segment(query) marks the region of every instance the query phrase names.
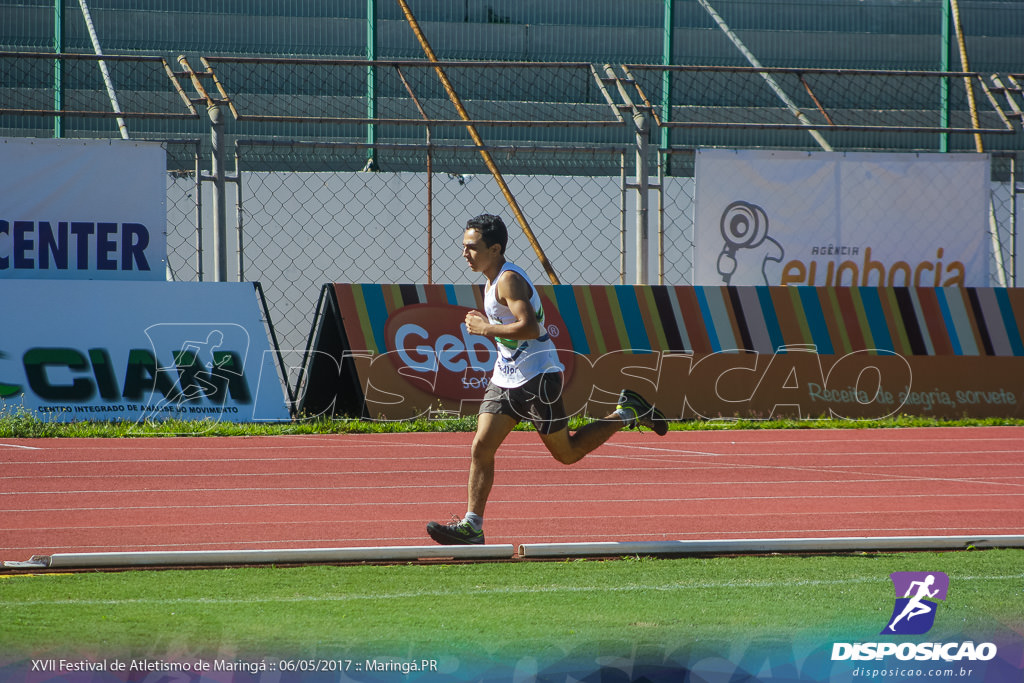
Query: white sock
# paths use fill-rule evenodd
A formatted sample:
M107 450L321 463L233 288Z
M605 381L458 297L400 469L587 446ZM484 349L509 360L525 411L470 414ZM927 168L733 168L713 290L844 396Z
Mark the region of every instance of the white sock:
M468 522L472 526L474 530L479 531L482 529L483 522L483 518L475 513L471 512L467 512L465 516L463 521Z

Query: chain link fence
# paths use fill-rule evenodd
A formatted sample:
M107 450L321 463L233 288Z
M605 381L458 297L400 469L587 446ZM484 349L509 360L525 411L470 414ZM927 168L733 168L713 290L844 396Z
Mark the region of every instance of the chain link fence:
M288 349L303 348L321 284L329 282L460 283L477 282L461 258L461 237L468 217L487 212L504 216L512 232L508 257L524 266L538 283L547 277L509 212L507 202L493 177L470 155L463 165L456 159L465 151L431 148L432 171L364 171L347 169L353 156L367 148L359 145L248 141L237 144L244 210L241 248L245 278L262 281L275 324ZM527 166L541 164L546 172L508 175L506 181L562 283L616 284L624 280L621 265L624 215L619 175L578 175L573 172L583 157L603 156L618 164L625 151L532 150L492 148L499 164L511 155ZM407 151L425 163L427 149ZM278 167L291 158L290 170L259 170ZM563 169L556 168L556 158L564 158Z
M1002 135L1014 131L986 80L976 73L960 77L937 71L900 71L725 67L656 66L636 64L622 66L623 71L634 83L644 102L672 102L672 106L653 107L653 114L670 137L673 146L736 146L736 132L755 131L760 144L749 137L738 146L814 147L847 150L870 148L894 151L934 149L941 143L948 149L975 149L974 135Z
M1016 285L1016 211L1021 185L1019 166L1019 88L996 88L978 74L715 67L666 67L577 63L440 62L211 57L179 61L148 57L0 53L0 136L129 137L161 141L168 153L168 279L209 281L215 240L211 156L214 146L228 151L228 173L222 196L229 215L228 270L233 279L261 281L282 349L304 349L321 285L331 282L476 282L461 260L461 234L467 218L485 212L503 215L513 235L508 254L540 283L549 278L539 259L541 252L563 284L631 284L641 279L642 260L652 264L645 281L679 286L692 283L695 148L702 147L915 151L994 149L991 187L992 285ZM207 107L231 112L221 132L206 118ZM646 214L649 243L642 255L636 238ZM100 64L117 85L115 106ZM61 91L54 89L54 69L61 66Z
M204 161L201 156L202 145L199 140L176 142L163 142L168 156L167 218L167 278L172 281L200 281L204 280L202 250L203 225L201 165Z

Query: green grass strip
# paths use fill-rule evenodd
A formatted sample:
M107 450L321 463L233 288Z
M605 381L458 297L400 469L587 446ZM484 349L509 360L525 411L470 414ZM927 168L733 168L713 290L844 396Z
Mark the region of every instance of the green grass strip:
M335 418L319 418L280 423L239 423L209 420L189 421L170 419L163 421L121 422L84 421L67 423L44 420L26 411L0 411L0 438L108 438L190 436L274 436L308 434L356 434L410 432L473 432L476 427L476 415L461 417L444 416L405 421L383 421ZM674 431L756 429L843 429L974 426L1024 426L1024 420L1011 418L959 419L954 420L902 415L877 420L819 419L780 419L770 420L736 419L695 420L671 423L669 428ZM570 428L574 430L591 420L586 418L572 418ZM523 423L515 428L520 431L533 431L533 426Z
M7 655L66 657L76 652L120 655L186 653L192 656L361 657L530 657L551 661L603 652L628 656L644 649L666 653L686 644L730 643L761 638L826 645L833 639L875 640L895 604L889 574L894 571L944 571L951 586L928 639L939 640L965 633L997 633L1024 629L1024 550L984 550L960 552L711 558L587 560L469 564L276 567L60 574L0 575L0 640Z

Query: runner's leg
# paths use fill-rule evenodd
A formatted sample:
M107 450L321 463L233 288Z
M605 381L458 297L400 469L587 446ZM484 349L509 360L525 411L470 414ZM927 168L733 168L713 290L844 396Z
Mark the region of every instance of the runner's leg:
M492 413L481 413L478 417L478 425L471 449L471 461L468 485L468 511L483 517L486 505L494 480L495 455L498 448L517 423L517 420L507 415Z
M566 427L549 434L540 434L541 439L554 458L564 464L573 464L604 443L616 433L627 425L621 417L614 413L604 418L587 424L571 435Z

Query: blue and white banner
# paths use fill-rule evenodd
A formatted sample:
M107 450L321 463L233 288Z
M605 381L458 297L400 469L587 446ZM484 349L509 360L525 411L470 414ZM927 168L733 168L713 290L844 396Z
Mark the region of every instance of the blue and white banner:
M140 282L130 285L105 281L70 282L46 280L0 281L0 299L19 303L4 308L0 330L0 410L10 414L24 410L51 421L132 421L174 419L240 422L288 420L289 416L279 375L252 283L198 283Z
M0 139L0 261L0 279L71 279L166 280L166 152L159 143L116 140L93 140L12 138Z
M698 150L696 164L694 251L694 285L747 285L981 287L989 286L989 156L984 154L854 153L746 150Z

